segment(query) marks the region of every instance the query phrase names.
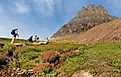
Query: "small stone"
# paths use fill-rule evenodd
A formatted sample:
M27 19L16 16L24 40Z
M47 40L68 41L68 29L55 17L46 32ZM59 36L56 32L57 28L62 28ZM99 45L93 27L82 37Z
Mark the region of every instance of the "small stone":
M17 70L17 72L20 71L20 68L17 68L16 72Z
M17 68L13 68L14 72L16 69Z
M12 77L14 76L14 73L12 73L11 76Z

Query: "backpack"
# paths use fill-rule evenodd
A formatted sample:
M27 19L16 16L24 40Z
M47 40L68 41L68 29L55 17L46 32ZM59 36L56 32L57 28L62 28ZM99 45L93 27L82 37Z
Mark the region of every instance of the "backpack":
M13 36L15 34L15 30L12 30L11 33Z

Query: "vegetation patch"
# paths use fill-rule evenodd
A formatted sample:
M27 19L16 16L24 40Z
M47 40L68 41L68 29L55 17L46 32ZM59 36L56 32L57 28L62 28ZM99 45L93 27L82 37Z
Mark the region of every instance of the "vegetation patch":
M46 45L36 46L30 46L18 47L7 45L1 49L0 56L0 61L8 61L7 66L14 68L19 68L27 70L32 70L34 74L31 75L34 75L36 77L44 76L53 77L71 77L75 72L84 70L85 71L89 72L91 74L95 77L103 76L104 77L109 77L113 76L116 77L120 77L121 75L121 56L120 58L121 52L121 46L120 42L114 43L99 43L88 45L81 44L69 42L51 42ZM12 56L8 56L9 51L13 51ZM6 60L6 58L9 58L9 60Z

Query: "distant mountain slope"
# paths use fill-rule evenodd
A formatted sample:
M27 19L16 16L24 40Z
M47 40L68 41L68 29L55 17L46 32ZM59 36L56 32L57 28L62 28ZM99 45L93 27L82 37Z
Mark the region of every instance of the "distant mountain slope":
M77 34L81 32L84 32L100 24L108 22L112 20L116 19L118 18L110 15L109 14L104 8L102 5L97 6L93 5L88 5L85 9L85 7L80 11L76 14L78 15L76 16L69 22L60 28L57 32L53 34L52 38L57 38L55 37L63 36L69 34L74 34L72 33Z
M95 27L88 31L82 34L78 37L77 38L75 41L78 41L84 43L90 43L102 41L104 42L109 41L121 41L121 20L116 20L103 24L100 25Z
M112 21L96 26L93 28L85 32L78 34L73 34L60 37L56 38L56 40L62 40L71 41L83 43L87 43L90 44L88 43L103 42L110 42L121 41L121 20L119 19L117 19Z

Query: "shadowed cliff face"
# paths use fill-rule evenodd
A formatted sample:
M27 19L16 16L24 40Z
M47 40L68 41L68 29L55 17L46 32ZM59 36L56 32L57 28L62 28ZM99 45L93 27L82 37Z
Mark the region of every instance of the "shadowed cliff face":
M61 27L57 32L53 34L52 38L57 38L55 37L63 36L69 34L75 34L73 33L77 34L81 32L84 32L100 24L108 22L115 19L119 19L118 18L110 15L109 14L104 8L102 5L97 6L93 5L89 5L86 7L82 7L84 8L80 11L78 11L77 15L66 24Z

